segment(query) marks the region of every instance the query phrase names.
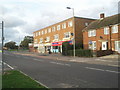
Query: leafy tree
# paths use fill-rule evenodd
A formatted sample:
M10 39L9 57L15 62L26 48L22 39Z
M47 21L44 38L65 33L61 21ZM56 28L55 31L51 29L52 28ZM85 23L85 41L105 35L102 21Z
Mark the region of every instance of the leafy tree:
M5 45L3 45L9 49L17 49L16 42L12 41L5 43Z
M33 37L31 36L25 36L23 41L21 41L20 46L21 47L24 49L28 49L28 44L33 42Z

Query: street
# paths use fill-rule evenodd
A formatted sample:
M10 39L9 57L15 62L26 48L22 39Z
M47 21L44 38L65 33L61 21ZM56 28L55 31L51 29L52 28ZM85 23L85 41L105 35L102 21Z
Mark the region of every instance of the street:
M109 66L93 64L73 62L64 61L60 61L42 58L31 56L27 56L14 54L10 52L5 52L4 54L3 61L11 66L15 69L17 69L23 72L31 77L36 80L48 87L51 88L118 88L118 75L120 72L118 72L118 67Z

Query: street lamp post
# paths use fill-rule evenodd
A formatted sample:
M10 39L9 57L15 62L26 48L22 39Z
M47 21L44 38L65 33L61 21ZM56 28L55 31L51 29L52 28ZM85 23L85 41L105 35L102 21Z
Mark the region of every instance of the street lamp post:
M1 30L2 28L2 38L1 36L2 44L2 69L5 69L4 68L3 61L3 57L4 49L3 51L4 41L4 22L3 20L1 24L0 22L1 25L2 23L1 27L2 26ZM3 74L3 70L2 71Z
M68 7L66 8L68 9L72 9L73 13L73 47L74 51L73 49L74 53L74 59L75 57L75 27L74 14L74 8Z

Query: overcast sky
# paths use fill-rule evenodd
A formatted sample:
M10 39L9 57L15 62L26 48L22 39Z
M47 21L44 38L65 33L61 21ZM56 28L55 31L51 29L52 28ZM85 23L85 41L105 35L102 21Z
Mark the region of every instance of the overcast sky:
M29 35L33 35L32 33L35 31L45 27L61 21L68 18L72 17L72 10L69 10L65 8L68 6L74 8L75 12L75 16L82 17L90 18L99 19L99 14L101 13L105 13L105 16L110 16L118 13L118 1L120 0L0 0L0 21L2 21L2 19L5 23L5 42L12 41L14 41L18 43L22 40L24 36Z

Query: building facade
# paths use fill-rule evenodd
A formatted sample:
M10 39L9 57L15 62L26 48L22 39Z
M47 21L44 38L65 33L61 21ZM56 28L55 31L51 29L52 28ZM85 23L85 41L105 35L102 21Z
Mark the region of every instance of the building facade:
M108 17L104 17L104 14L101 14L100 17L100 19L92 22L84 29L83 30L83 39L84 49L91 49L95 51L104 50L110 50L115 51L119 53L120 53L120 14L115 15Z
M73 17L71 18L70 18L66 20L60 22L53 25L51 25L47 27L34 32L33 31L34 43L34 49L36 49L39 53L43 53L47 52L48 49L50 49L50 51L55 53L62 52L62 43L66 41L70 42L71 44L73 41L73 36L74 34L73 29L74 27L75 35L75 42L77 43L81 43L81 44L83 43L83 39L82 32L83 28L85 28L88 24L94 20L96 19L83 18L81 17Z

